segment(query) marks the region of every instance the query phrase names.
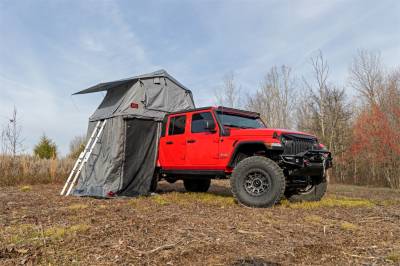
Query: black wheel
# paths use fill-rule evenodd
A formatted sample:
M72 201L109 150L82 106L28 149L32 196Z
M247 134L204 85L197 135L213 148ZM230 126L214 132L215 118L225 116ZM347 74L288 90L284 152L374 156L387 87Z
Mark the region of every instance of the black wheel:
M235 168L231 176L230 180L232 192L234 196L241 204L252 207L270 207L278 203L283 195L285 188L285 177L281 168L273 161L267 158L259 156L253 156L242 160Z
M206 178L203 178L199 179L185 179L183 180L185 189L190 192L207 192L210 186L211 180L212 179Z
M327 181L324 177L320 182L316 184L312 184L308 186L304 189L295 191L287 192L285 192L285 195L288 200L293 202L302 201L320 201L323 197L325 194L327 190Z

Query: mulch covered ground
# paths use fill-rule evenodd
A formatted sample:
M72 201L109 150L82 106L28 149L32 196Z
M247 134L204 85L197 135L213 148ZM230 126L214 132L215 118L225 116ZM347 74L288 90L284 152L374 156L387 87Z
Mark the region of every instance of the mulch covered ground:
M231 196L227 181L214 181L209 193L185 193L180 182L174 184L160 183L158 196L105 200L89 198L63 197L58 195L60 186L6 187L0 188L0 265L26 264L77 265L226 265L273 265L312 264L316 265L373 264L400 264L400 191L337 185L331 185L325 199L318 203L291 203L284 201L281 205L268 209L252 209L237 205Z

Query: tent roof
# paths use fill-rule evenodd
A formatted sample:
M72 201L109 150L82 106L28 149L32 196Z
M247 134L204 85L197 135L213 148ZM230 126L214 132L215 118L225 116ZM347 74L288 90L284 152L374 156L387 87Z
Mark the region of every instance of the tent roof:
M166 72L164 69L160 69L160 70L146 74L135 76L130 78L124 79L108 82L100 83L96 85L75 93L72 95L92 93L103 91L112 89L128 83L134 82L140 79L145 79L157 77L165 77L169 79L175 83L183 89L190 93L192 92Z

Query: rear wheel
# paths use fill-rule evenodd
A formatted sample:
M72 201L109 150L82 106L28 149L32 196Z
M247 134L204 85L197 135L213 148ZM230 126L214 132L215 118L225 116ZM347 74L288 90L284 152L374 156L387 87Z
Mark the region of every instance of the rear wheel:
M281 168L273 161L267 158L259 156L254 156L241 160L235 168L230 179L232 192L235 197L241 204L252 207L270 207L279 202L285 190L285 177Z
M207 192L209 188L211 183L211 179L207 178L203 178L199 179L185 179L183 180L185 189L190 192Z
M324 177L319 183L310 185L304 189L295 191L288 192L284 192L286 197L289 201L297 202L295 201L320 201L323 197L325 194L327 190L327 181Z

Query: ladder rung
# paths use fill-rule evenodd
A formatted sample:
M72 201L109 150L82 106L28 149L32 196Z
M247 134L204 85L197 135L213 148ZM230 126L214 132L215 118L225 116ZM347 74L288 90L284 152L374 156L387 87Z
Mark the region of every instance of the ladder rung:
M104 128L107 120L105 120L100 124L100 120L98 123L95 128L94 132L92 134L91 139L95 136L96 136L92 142L88 142L88 144L91 144L85 147L85 151L86 151L82 160L79 164L78 170L73 174L74 177L70 183L69 189L65 195L66 196L67 196L71 193L72 189L76 182L85 164L89 159L93 151L96 144L98 143ZM97 127L101 125L100 128Z
M70 184L70 188L68 190L66 195L68 195L71 191L71 190L85 163L85 159L90 152L96 143L96 141L104 128L106 120L102 121L104 122L98 121L97 123L93 130L93 131L90 137L85 146L84 150L82 151L74 165L74 166L61 192L60 191L60 195L64 195L66 189ZM74 177L73 179L71 178Z

